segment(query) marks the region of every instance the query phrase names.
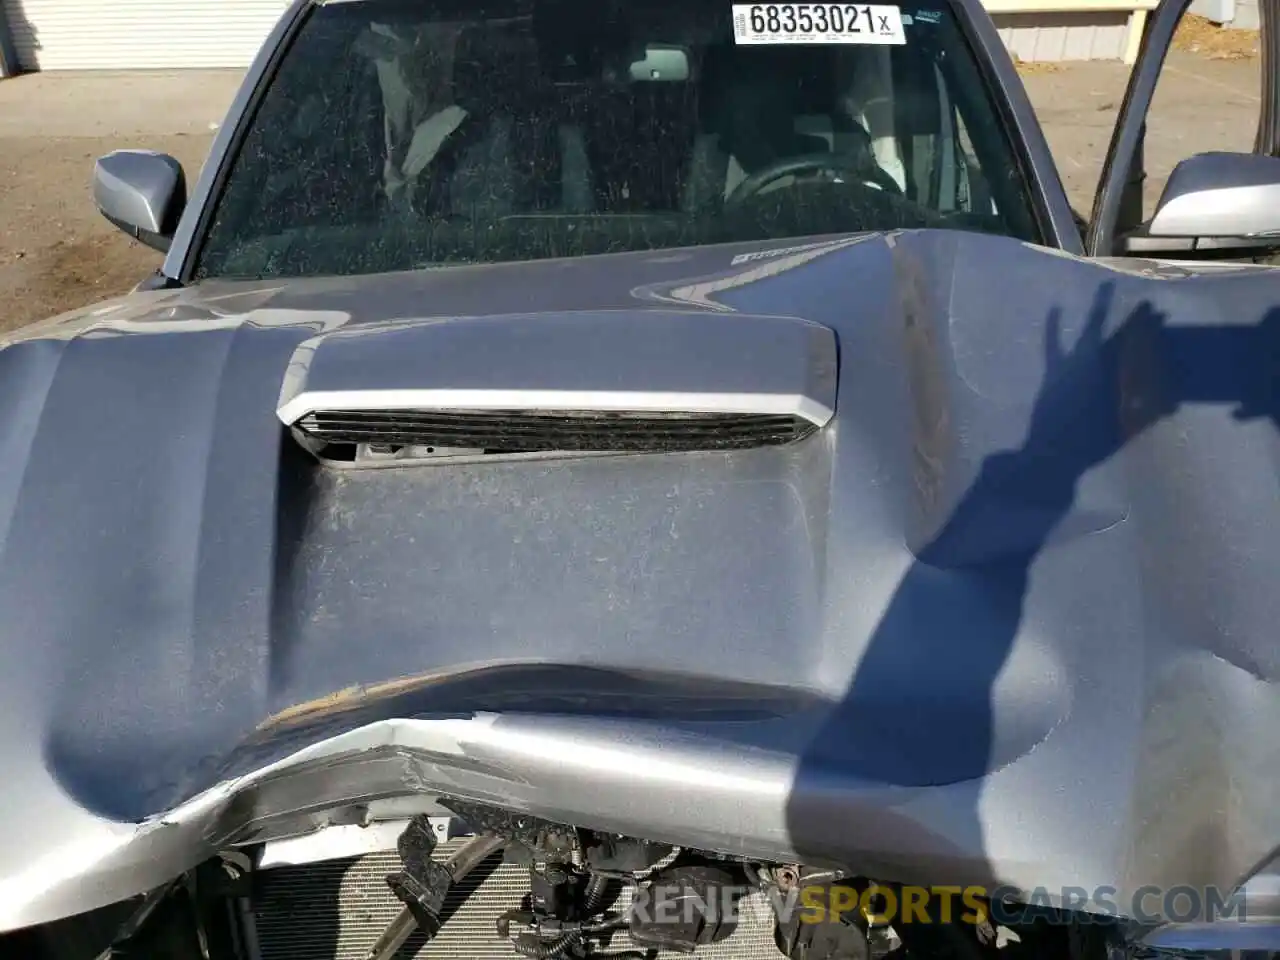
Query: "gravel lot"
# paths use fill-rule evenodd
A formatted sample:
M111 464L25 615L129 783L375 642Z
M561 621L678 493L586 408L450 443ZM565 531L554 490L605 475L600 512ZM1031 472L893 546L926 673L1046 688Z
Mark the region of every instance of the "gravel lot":
M101 218L92 204L89 181L95 156L118 147L146 147L170 152L190 170L198 170L209 145L209 137L178 136L140 139L0 139L0 305L0 330L16 327L126 291L160 266L161 255L125 236Z
M169 152L183 163L190 183L199 172L219 122L241 80L238 71L35 74L0 81L0 330L9 329L124 292L158 268L162 256L121 234L97 213L90 194L94 158L116 148L143 147Z
M232 71L189 71L180 73L40 74L0 81L0 330L10 329L126 291L160 266L161 256L120 234L96 213L89 190L93 161L98 155L120 147L149 147L177 156L193 181L211 144L214 128L234 93L239 77ZM1149 197L1152 201L1175 161L1201 149L1249 150L1257 114L1257 59L1246 55L1221 56L1189 46L1171 57L1158 93L1148 136ZM1024 77L1075 205L1086 213L1128 71L1120 63L1091 63L1029 68Z

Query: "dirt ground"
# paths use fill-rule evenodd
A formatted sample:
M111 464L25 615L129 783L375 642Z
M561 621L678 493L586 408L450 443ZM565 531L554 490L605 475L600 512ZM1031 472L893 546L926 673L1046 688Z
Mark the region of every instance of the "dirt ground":
M158 268L162 255L121 234L97 213L90 194L93 160L101 153L120 147L145 147L172 153L190 172L199 170L211 137L179 136L104 141L76 138L0 138L0 329L9 329L126 291Z
M118 147L146 147L171 153L181 161L193 182L212 141L215 124L234 90L237 76L200 77L189 72L179 75L133 74L101 77L40 75L0 81L0 330L9 329L125 292L159 267L162 257L116 230L97 214L90 195L94 157ZM1149 195L1153 200L1175 161L1202 149L1249 150L1252 141L1257 101L1256 32L1224 30L1193 20L1184 25L1158 90L1148 135ZM1120 63L1056 64L1053 69L1028 70L1024 77L1074 205L1086 213L1128 71Z
M1230 60L1249 59L1259 54L1260 35L1259 30L1223 29L1204 17L1188 14L1180 24L1174 38L1173 44L1176 49L1198 54L1214 60Z

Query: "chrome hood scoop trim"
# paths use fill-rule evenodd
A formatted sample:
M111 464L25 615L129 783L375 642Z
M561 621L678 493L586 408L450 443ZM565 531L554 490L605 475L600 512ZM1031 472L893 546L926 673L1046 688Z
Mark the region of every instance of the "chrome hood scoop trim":
M799 318L683 312L624 313L617 311L581 311L527 315L396 321L322 334L297 347L282 390L277 416L314 449L337 444L422 448L425 453L648 452L737 449L793 442L826 425L835 414L837 369L836 335L826 327Z

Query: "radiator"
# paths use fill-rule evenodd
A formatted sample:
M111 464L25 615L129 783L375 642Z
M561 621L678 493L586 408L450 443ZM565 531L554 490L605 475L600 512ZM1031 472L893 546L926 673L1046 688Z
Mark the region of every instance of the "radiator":
M397 853L390 851L299 866L279 867L257 874L254 895L257 933L262 960L365 960L374 942L402 907L390 892L384 878L401 867ZM508 942L496 936L495 920L502 911L518 908L522 897L528 890L528 870L503 862L498 853L452 890L444 908L447 920L435 940L425 945L419 933L397 954L397 960L520 960ZM774 941L774 926L765 897L754 893L740 904L739 925L731 938L698 950L697 960L782 960ZM637 949L624 931L615 934L604 955ZM463 841L442 842L436 849L436 859L445 860ZM631 890L624 890L613 910L625 910L629 904ZM688 959L687 954L658 954L665 960Z

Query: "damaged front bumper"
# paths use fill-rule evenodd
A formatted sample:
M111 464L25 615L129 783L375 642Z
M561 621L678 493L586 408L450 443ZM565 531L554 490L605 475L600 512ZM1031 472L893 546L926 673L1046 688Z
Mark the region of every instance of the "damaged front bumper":
M60 816L62 840L43 850L8 851L0 862L0 931L41 924L152 891L221 852L262 846L262 861L331 857L289 849L335 829L356 844L386 845L391 834L364 825L430 811L439 797L458 798L581 827L762 861L815 862L812 850L798 849L792 812L800 787L788 736L803 736L808 724L796 717L731 724L675 724L595 717L478 714L470 717L379 721L320 740L247 774L221 783L162 815L138 824L111 823L85 812ZM905 883L961 882L1049 889L1062 871L1052 861L991 863L980 848L963 849L938 829L938 811L956 786L906 789L836 778L822 786L829 794L806 808L831 811L831 820L806 826L805 837L829 837L825 860ZM1280 916L1280 885L1260 877L1258 891L1244 903L1250 931L1269 916ZM1097 857L1086 880L1118 888L1120 901L1140 885L1114 883L1116 862ZM1207 875L1174 882L1218 881ZM1158 885L1170 878L1138 878Z

